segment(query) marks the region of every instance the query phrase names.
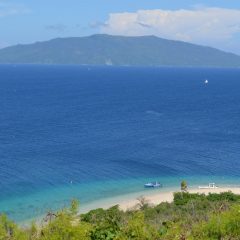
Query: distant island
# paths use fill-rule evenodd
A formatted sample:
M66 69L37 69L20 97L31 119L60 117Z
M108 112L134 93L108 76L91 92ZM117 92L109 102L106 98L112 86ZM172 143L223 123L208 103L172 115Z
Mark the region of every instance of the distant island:
M172 66L195 67L240 67L240 56L222 51L214 48L197 45L179 41L168 40L153 36L131 37L104 35L99 34L86 37L59 38L43 42L38 42L31 44L11 46L0 50L0 64L67 64L90 65L103 65L126 66Z

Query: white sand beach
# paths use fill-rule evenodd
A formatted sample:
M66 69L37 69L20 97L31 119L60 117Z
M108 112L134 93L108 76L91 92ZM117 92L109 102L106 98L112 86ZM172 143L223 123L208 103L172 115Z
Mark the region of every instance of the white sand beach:
M126 211L126 210L134 208L139 203L138 199L139 197L143 197L147 200L149 204L154 205L161 204L159 203L166 202L172 202L173 200L173 196L174 192L179 191L177 189L169 191L160 191L156 189L156 192L152 191L151 192L145 191L138 193L115 197L113 198L101 200L91 203L81 207L81 213L84 213L92 209L101 208L107 209L108 208L115 205L119 205L122 210ZM214 193L218 193L230 191L236 194L240 194L240 187L221 187L213 189L208 189L190 188L188 192L191 193L199 193L203 194Z
M173 196L174 192L172 191L168 191L170 192L165 192L153 194L148 196L142 196L150 203L148 204L156 205L161 203L162 202L172 202L173 200ZM218 193L230 191L236 194L240 194L240 188L225 188L207 189L201 189L195 188L189 190L189 193L201 193L205 194L212 193ZM136 199L130 199L127 201L120 202L119 205L122 210L126 210L131 208L135 206L138 202L138 200Z

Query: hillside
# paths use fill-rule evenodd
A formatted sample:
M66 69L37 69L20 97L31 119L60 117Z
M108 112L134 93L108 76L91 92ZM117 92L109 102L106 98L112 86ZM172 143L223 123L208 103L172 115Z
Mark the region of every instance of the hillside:
M212 67L240 67L240 56L218 50L213 48L200 46L184 42L168 40L153 36L133 37L128 37L104 35L94 35L87 37L59 38L48 41L25 45L18 45L5 48L0 50L0 63L7 63L16 64L20 63L43 64L70 64L93 65L137 66L196 66L201 67L205 66Z
M31 226L22 228L11 221L4 215L0 215L0 239L13 240L58 240L62 239L71 240L160 240L217 240L222 239L235 240L240 239L240 204L239 206L240 195L236 195L230 192L206 195L200 194L190 194L186 192L174 193L174 201L171 203L164 202L156 206L149 206L147 202L142 198L136 208L125 212L120 210L118 206L114 206L106 210L102 209L96 209L82 215L78 216L78 202L73 200L70 208L66 208L55 213L49 211L45 218L36 225L33 222Z

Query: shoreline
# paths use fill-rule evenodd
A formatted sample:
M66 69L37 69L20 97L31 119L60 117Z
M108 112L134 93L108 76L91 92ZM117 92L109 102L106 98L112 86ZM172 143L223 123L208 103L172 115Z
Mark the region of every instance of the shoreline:
M135 208L138 203L139 203L138 198L143 197L150 205L154 206L159 204L163 202L172 202L173 200L173 196L174 192L179 192L182 190L175 188L177 189L171 190L163 190L154 192L154 190L153 190L149 192L144 191L132 194L127 194L123 196L114 197L93 202L82 206L82 208L80 204L80 209L79 213L82 214L95 209L100 208L106 209L119 204L119 208L124 211L130 210ZM199 193L201 194L218 193L231 191L232 193L240 195L240 187L229 187L223 186L225 187L221 187L213 189L200 189L196 187L189 188L188 191L190 193Z
M145 197L144 198L150 206L155 206L163 202L169 202L169 203L173 201L173 193L181 191L179 187L171 187L173 188L161 189L163 188L155 189L147 189L137 192L126 194L120 195L113 197L105 198L93 201L89 203L81 205L81 200L80 203L79 214L84 214L92 210L100 208L107 209L112 207L118 205L121 210L125 211L135 209L140 200L137 200L141 197ZM202 194L214 193L218 193L231 191L232 193L240 195L240 186L232 186L234 185L226 186L227 185L214 189L200 189L196 186L190 186L188 190L189 193L198 193ZM28 226L30 223L35 222L40 226L45 215L39 215L38 217L24 220L18 223L23 226Z

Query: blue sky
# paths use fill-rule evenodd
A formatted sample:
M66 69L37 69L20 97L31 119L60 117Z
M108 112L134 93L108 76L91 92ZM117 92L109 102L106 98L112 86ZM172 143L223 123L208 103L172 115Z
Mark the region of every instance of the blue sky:
M207 45L215 47L240 54L240 0L205 0L201 1L185 0L40 0L0 0L0 47L21 43L28 43L46 40L57 37L84 36L96 33L104 33L120 35L156 35L160 37L186 41L198 44Z

